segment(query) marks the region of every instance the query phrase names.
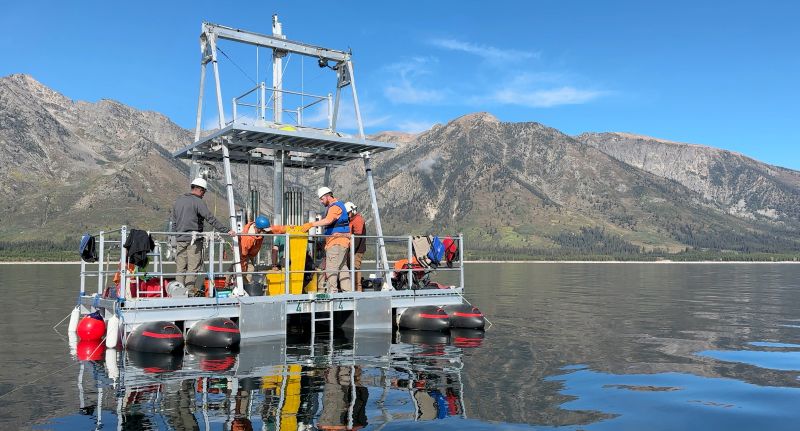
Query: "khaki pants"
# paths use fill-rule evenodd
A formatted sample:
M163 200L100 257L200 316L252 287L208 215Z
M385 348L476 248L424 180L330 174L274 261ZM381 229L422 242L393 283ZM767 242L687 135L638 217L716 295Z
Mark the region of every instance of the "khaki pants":
M362 291L362 276L360 270L362 265L362 261L364 253L360 253L356 252L354 255L354 261L352 266L355 270L354 278L355 280L355 291Z
M337 290L342 291L351 291L350 274L347 264L347 259L348 249L341 246L332 246L326 250L324 279L326 280L326 286L325 291L329 293L335 293Z
M176 272L180 273L184 273L188 272L195 273L201 272L203 261L203 240L196 240L193 245L189 242L178 242L176 250ZM202 282L204 277L191 274L189 275L180 275L176 276L176 280L182 283L187 289L190 297L195 295L202 291Z
M240 265L239 270L243 272L255 272L256 267L249 259L243 258L239 258L244 264ZM256 274L243 274L243 284L250 284L254 282ZM235 284L235 274L231 274L226 276L226 285L231 286ZM236 264L235 263L230 266L229 271L232 272L237 272Z

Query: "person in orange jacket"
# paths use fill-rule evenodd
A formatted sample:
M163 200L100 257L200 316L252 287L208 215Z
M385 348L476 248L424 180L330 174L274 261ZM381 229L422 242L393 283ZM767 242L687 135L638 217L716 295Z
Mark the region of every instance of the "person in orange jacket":
M256 258L263 244L264 238L263 234L285 234L287 231L287 226L283 225L270 225L269 219L263 215L259 215L255 220L246 224L240 234L240 259L241 267L243 272L253 272L255 269ZM252 274L244 274L245 283L252 283L253 279ZM273 267L278 262L273 262Z

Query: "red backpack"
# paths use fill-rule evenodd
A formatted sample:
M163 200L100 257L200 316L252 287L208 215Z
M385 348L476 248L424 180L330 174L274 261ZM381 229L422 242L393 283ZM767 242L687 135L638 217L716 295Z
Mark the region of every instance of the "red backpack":
M452 267L452 263L459 260L458 249L458 243L448 236L444 238L443 243L445 251L444 256L447 267Z

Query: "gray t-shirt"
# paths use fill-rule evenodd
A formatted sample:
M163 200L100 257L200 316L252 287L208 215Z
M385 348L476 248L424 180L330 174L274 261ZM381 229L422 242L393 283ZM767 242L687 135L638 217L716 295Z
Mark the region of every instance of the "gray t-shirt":
M199 197L191 193L186 193L176 199L173 208L171 218L173 231L178 232L203 232L204 226L204 222L207 222L219 232L227 232L229 228L218 220L210 211L204 201ZM179 235L176 240L183 242L191 240L191 235Z

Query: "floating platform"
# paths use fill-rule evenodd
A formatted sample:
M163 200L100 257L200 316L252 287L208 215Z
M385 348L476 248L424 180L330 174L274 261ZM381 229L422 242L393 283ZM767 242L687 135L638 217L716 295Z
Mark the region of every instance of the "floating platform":
M334 311L333 327L344 327L355 330L388 331L392 329L397 311L416 306L439 306L459 304L463 303L462 288L455 287L447 289L374 291L337 293L216 298L146 298L121 301L90 296L81 296L82 314L98 310L108 319L118 311L124 334L128 333L139 324L160 321L172 321L187 330L196 322L213 317L227 317L237 322L243 339L249 338L283 336L287 333L287 323L292 316L305 316L315 323L326 319ZM326 317L316 315L322 312Z

